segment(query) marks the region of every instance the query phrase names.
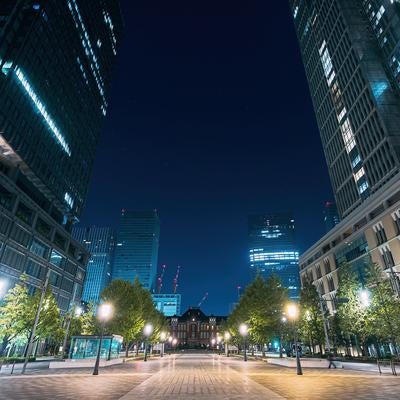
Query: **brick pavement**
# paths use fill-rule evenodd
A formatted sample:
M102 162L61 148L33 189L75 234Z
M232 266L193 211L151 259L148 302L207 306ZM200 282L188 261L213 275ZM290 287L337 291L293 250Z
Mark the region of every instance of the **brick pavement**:
M229 361L230 367L239 373L244 374L250 379L268 388L278 394L289 400L371 400L380 399L391 400L400 399L400 377L396 377L389 375L380 376L378 373L354 371L339 369L303 369L304 376L297 376L295 369L273 366L269 366L264 362L254 362L246 363L236 360L235 362Z
M293 369L269 366L262 362L244 362L239 359L220 357L207 354L182 354L175 356L169 356L161 360L152 359L148 363L138 362L100 369L100 376L94 377L89 369L76 369L68 371L32 371L33 375L0 377L0 399L17 400L82 400L134 400L166 400L177 399L238 400L242 399L251 400L261 399L274 400L282 399L317 400L400 399L400 377L382 376L373 373L339 370L321 370L305 369L303 376L298 377Z
M183 399L187 400L198 399L211 399L220 400L224 399L237 400L243 399L250 400L264 399L275 400L284 399L265 387L250 380L244 375L234 371L227 365L224 365L219 357L189 354L180 356L174 360L152 377L141 384L121 398L121 400L139 400L146 399L161 400Z

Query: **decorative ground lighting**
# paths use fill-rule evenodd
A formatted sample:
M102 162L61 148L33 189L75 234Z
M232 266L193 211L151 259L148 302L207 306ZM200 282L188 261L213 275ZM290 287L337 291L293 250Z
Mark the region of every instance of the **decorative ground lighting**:
M100 361L101 349L104 332L106 322L110 320L112 316L113 310L111 304L103 303L105 304L101 304L98 308L97 317L101 323L101 331L99 345L95 364L94 368L93 375L98 375L99 373L99 365Z
M224 339L225 351L226 357L229 357L229 348L228 346L231 336L229 332L225 332L224 335Z
M242 337L243 337L244 347L244 360L246 363L247 359L247 348L246 350L247 344L248 326L245 324L241 324L239 327L239 332Z
M146 324L143 330L143 332L145 339L144 360L146 363L147 359L147 354L148 340L151 335L153 331L153 325L149 323L147 324Z
M167 334L165 332L161 332L160 335L161 349L160 353L160 357L163 357L164 355L164 349L166 338L167 338Z
M297 375L303 375L302 371L298 346L298 335L297 331L296 322L298 321L299 315L299 309L297 305L295 304L289 304L287 307L287 315L288 317L293 323L295 335L295 343L296 361Z

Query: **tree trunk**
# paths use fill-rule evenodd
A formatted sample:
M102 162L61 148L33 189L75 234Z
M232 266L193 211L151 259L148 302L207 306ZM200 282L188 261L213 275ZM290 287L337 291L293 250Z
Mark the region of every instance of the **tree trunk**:
M139 342L136 342L136 357L140 356L139 355Z
M4 336L2 342L0 350L0 356L3 356L6 350L7 346L9 343L9 336Z
M39 339L37 339L35 345L34 351L33 353L33 357L36 358L39 344Z
M127 341L125 344L125 357L127 358L129 355L129 344Z

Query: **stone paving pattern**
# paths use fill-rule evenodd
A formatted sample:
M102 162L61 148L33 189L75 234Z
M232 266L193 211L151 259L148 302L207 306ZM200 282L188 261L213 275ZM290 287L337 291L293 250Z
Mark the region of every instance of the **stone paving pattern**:
M0 376L0 399L15 400L82 400L104 400L108 399L135 400L183 399L188 400L221 399L238 400L242 399L251 400L262 399L273 400L284 399L317 400L400 399L400 377L382 376L372 373L341 370L327 370L305 369L303 376L297 376L294 369L269 366L262 362L250 361L246 363L239 359L207 354L184 354L157 359L151 359L146 363L141 361L100 369L100 376L92 376L90 369L52 370L33 370L24 376Z

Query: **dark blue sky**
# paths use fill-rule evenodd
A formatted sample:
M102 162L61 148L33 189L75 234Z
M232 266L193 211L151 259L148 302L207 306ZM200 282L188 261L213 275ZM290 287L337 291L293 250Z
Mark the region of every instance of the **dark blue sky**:
M110 108L98 152L86 207L81 223L116 226L121 208L143 209L158 208L161 219L161 237L159 262L169 265L164 280L165 291L170 290L177 263L182 265L179 286L184 306L196 305L207 291L210 296L203 306L204 311L226 315L230 303L237 299L236 285L245 285L249 279L247 260L247 215L252 213L292 211L296 219L299 248L303 251L323 234L322 202L332 197L328 175L310 98L287 1L230 2L218 1L209 3L188 1L183 4L160 2L124 0L122 6L125 22L124 40L119 50Z

